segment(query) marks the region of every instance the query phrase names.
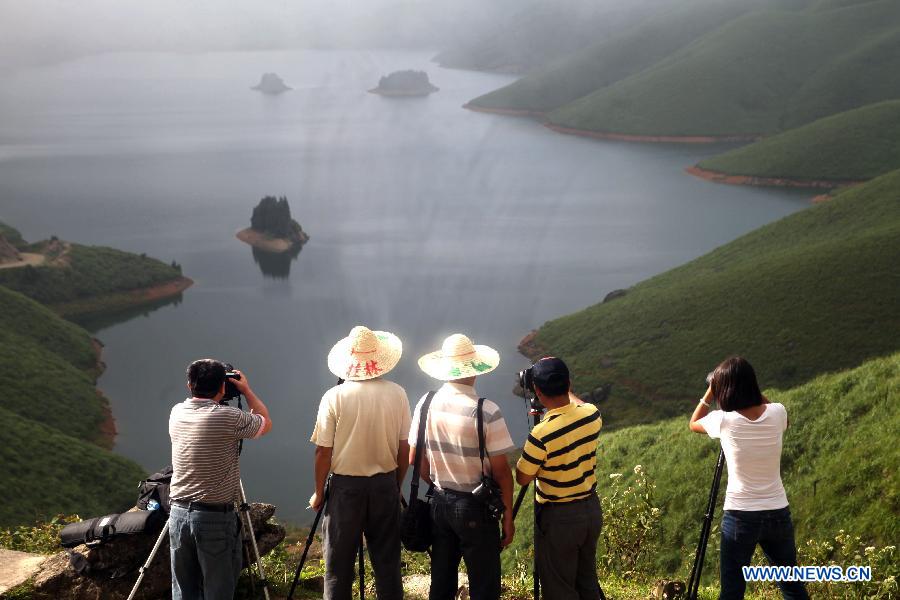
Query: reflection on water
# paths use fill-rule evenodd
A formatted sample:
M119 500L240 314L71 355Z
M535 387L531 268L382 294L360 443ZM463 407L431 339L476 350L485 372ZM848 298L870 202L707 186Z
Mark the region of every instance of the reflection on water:
M288 279L291 269L291 264L298 256L302 248L302 245L295 245L289 250L283 253L269 252L253 246L252 253L254 261L258 266L263 275L275 279Z
M68 318L93 334L101 330L141 317L149 317L151 313L170 305L175 307L181 304L183 300L183 293L179 292L178 294L165 298L149 301L140 305L102 313L93 313L75 316Z

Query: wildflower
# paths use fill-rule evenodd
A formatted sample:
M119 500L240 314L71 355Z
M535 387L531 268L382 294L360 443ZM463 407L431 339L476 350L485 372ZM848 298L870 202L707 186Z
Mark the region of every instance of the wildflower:
M613 473L609 475L610 480L611 479L617 479L623 476L622 475L621 473Z
M634 467L634 473L636 474L640 474L643 470L642 465L639 464Z

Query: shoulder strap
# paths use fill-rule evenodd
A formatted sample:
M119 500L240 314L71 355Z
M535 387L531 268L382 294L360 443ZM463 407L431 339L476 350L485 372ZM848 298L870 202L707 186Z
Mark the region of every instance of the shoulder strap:
M414 458L414 465L411 486L411 491L409 504L411 505L417 499L418 493L420 474L420 462L425 442L425 429L427 417L431 402L436 392L434 391L429 391L421 407L419 417L416 447Z
M482 470L484 467L484 460L486 452L485 445L485 440L483 420L483 404L486 399L482 397L478 399L477 408L477 428L479 443L479 454L482 465Z

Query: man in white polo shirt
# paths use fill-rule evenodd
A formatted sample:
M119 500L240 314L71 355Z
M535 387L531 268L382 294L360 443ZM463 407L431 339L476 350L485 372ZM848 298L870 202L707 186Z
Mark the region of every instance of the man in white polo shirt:
M500 550L511 543L514 533L512 513L512 476L507 456L514 447L499 407L489 400L480 399L474 388L476 376L488 373L499 365L499 354L489 346L475 345L466 335L454 334L445 339L441 349L419 358L419 367L431 377L445 382L433 397L426 418L424 451L420 471L422 478L435 486L432 508L432 557L430 600L453 600L458 590L457 576L460 559L465 561L469 582L471 600L498 600L500 593ZM505 509L501 518L502 530L483 502L471 494L482 482L482 474L492 476L500 488ZM476 410L482 403L485 455L484 461L480 457ZM416 406L408 438L415 444L424 398ZM409 461L415 463L415 446L410 452Z
M310 500L311 507L319 511L325 506L323 524L326 566L324 600L347 600L351 599L356 552L364 534L374 572L378 600L402 600L399 523L400 511L400 484L406 475L408 450L407 438L410 422L409 401L402 387L383 378L399 361L403 349L400 340L393 334L357 326L333 347L328 357L328 368L344 382L329 389L322 397L315 427L310 441L315 444L315 492ZM329 472L333 473L326 502L325 487Z

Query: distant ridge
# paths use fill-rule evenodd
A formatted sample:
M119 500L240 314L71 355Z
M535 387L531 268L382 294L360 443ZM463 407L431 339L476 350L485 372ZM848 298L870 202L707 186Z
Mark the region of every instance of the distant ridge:
M867 180L900 168L900 100L891 100L840 113L703 161L688 171L705 177L728 182L767 185L785 185L817 187L833 187Z

